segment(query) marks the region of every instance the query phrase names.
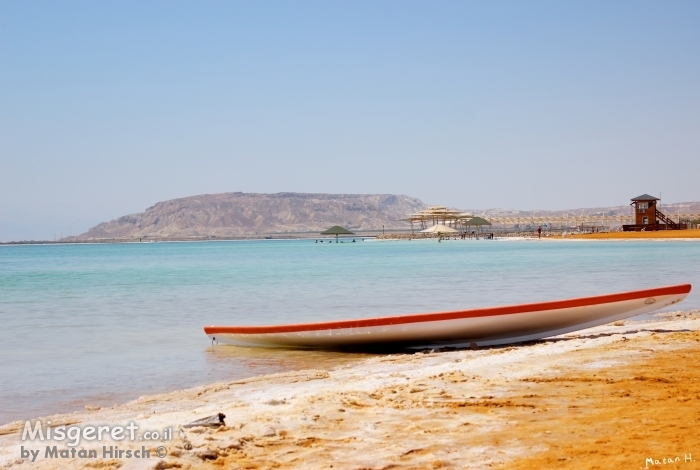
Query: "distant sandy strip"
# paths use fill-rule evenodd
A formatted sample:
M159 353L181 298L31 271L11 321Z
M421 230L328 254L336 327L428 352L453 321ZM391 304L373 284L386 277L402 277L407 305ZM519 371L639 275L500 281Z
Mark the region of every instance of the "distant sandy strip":
M571 239L626 239L630 240L645 239L682 239L691 240L700 239L700 229L694 229L690 230L667 230L647 232L615 232L603 233L581 234L568 235L564 238Z
M126 425L133 420L141 430L176 429L171 442L83 441L77 449L97 450L98 459L45 458L46 445L67 449L65 442L20 441L21 422L0 427L0 468L112 468L311 469L562 468L581 469L700 468L700 333L700 311L660 314L653 321L617 323L520 346L382 356L328 371L310 370L265 376L141 398L125 405L51 417L52 425ZM102 458L102 445L137 450L143 445L153 453L151 459ZM226 413L226 427L178 430L178 426L221 412ZM21 457L21 447L40 451L34 464ZM168 455L161 459L154 456L158 445L167 449Z

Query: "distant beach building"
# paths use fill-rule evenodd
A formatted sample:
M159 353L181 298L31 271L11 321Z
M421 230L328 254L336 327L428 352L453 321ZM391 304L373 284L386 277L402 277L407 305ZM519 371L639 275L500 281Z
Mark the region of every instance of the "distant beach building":
M687 229L688 225L679 221L675 222L658 210L657 203L661 199L646 194L631 199L631 206L634 206L635 220L635 224L623 225L623 231L646 231L669 230L676 230Z

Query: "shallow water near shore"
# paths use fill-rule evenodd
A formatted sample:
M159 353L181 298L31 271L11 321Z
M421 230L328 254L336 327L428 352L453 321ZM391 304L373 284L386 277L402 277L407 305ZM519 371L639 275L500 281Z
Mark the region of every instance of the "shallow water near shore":
M630 242L494 241L486 240L361 242L355 243L316 244L314 240L70 245L0 246L0 314L4 322L0 334L0 423L83 408L86 403L110 405L146 394L175 390L201 384L289 370L330 367L358 360L368 355L327 352L247 349L212 345L201 329L206 324L265 324L312 321L480 307L590 295L687 282L700 287L700 242ZM700 308L700 297L693 292L677 309Z

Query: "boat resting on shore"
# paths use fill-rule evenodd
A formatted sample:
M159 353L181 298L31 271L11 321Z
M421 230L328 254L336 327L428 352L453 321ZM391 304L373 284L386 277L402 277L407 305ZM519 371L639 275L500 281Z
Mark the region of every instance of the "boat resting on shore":
M567 333L608 323L651 312L681 302L692 289L690 284L677 285L595 296L544 302L464 310L321 322L263 326L205 326L204 331L215 342L240 346L298 348L321 348L326 349L374 347L421 348L437 346L472 347L524 342Z

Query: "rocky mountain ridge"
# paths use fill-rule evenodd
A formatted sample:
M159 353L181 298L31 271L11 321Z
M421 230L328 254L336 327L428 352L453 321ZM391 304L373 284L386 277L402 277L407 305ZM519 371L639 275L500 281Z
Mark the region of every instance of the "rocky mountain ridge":
M256 236L301 232L319 232L335 225L340 225L352 230L375 230L405 228L407 224L399 220L408 214L427 207L421 200L402 195L389 195L286 193L266 194L234 192L228 193L199 195L160 202L140 213L123 216L111 221L102 223L74 238L78 240L157 237L162 238L192 238L213 237L218 238Z

